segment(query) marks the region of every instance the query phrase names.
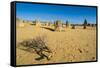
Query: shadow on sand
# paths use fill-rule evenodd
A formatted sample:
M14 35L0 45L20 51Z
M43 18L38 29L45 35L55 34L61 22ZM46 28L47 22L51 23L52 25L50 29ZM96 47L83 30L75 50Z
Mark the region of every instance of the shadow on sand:
M55 31L53 28L45 27L40 27L51 31Z
M41 36L37 37L34 39L26 40L19 43L17 44L20 45L16 48L18 48L25 51L32 53L34 53L34 52L38 55L40 56L36 58L34 59L38 61L46 58L47 60L51 60L50 59L47 54L48 52L48 54L52 53L50 49L49 50L49 46L48 48L44 39L44 37L39 37ZM33 52L33 50L34 50L34 51Z

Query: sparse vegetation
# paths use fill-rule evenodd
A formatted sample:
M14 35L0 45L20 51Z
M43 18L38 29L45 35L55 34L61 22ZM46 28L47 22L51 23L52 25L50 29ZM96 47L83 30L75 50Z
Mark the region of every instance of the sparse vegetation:
M66 27L69 27L69 23L70 22L66 21Z
M87 26L91 26L90 22L89 24L88 22Z
M83 29L86 29L87 24L87 20L86 19L84 20Z
M96 24L91 24L92 27L96 26L94 25Z
M46 36L39 36L34 39L26 40L20 43L21 45L29 49L34 49L35 51L40 57L36 58L36 60L41 60L45 58L48 60L50 60L50 59L45 53L45 52L50 53L51 53L51 51L47 45L47 42L46 42L44 37Z

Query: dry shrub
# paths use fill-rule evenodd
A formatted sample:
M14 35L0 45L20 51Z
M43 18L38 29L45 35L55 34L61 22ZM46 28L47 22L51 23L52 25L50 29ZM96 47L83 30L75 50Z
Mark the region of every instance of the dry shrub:
M41 60L45 58L48 60L50 60L50 57L47 56L51 53L52 53L50 49L47 45L47 42L45 36L38 36L34 39L26 40L20 43L21 45L29 49L34 49L34 50L36 53L37 54L40 56L37 58L34 59L36 60ZM47 53L48 53L48 54L47 55Z

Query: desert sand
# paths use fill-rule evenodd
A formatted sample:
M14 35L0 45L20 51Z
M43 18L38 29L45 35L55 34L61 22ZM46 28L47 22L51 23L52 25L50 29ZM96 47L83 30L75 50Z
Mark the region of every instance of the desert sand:
M17 65L21 65L36 64L54 63L72 62L89 61L95 61L96 59L96 27L87 27L87 29L83 29L83 27L81 26L76 26L76 28L74 29L68 28L64 28L64 31L58 32L60 31L53 31L45 28L53 28L51 29L55 28L53 26L37 27L33 25L32 25L29 23L25 23L23 27L19 27L16 25L17 26L16 29L16 43L17 41L16 46L16 61ZM24 49L21 49L19 44L17 43L24 41L24 40L33 39L38 36L45 36L45 37L47 41L47 45L50 49L52 52L49 57L50 57L50 60L43 59L38 61L35 60L36 56L37 57L39 56L35 53L34 49L32 50L24 50L25 47L22 48Z

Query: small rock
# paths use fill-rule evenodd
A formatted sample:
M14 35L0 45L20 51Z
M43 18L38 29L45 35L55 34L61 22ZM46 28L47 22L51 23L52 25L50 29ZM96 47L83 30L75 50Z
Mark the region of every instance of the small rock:
M92 60L96 59L94 58L96 57L92 57Z
M78 50L81 54L82 52L82 50L78 48Z

